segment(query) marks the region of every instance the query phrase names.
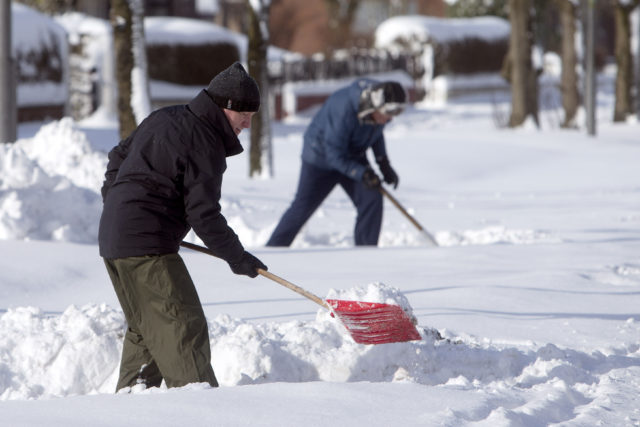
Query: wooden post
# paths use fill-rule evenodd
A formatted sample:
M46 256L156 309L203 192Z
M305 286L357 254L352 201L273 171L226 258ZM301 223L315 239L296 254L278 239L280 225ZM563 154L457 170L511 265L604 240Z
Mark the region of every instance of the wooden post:
M11 30L11 0L0 0L0 34L0 143L9 142L14 142L17 138L17 117L16 94L16 82L17 72L12 55Z
M592 136L596 136L596 83L594 34L595 32L595 13L594 8L595 0L586 0L586 55L585 66L586 70L585 89L585 100L587 127L588 134Z

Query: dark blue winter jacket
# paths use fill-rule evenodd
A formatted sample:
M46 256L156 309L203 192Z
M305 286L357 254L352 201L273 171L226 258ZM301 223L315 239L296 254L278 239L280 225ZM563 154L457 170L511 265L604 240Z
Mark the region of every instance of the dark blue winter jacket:
M368 163L366 159L366 150L371 147L376 159L386 156L385 140L383 134L384 125L369 124L361 122L358 118L358 112L361 94L364 89L377 82L370 79L358 79L350 85L335 92L328 98L312 120L304 135L304 144L302 154L302 160L320 168L337 170L355 180L360 181Z

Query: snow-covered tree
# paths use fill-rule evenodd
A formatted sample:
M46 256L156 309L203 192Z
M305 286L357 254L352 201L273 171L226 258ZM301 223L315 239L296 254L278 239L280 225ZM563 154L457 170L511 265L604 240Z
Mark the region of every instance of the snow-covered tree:
M151 111L150 102L148 77L143 24L143 0L113 0L111 4L110 18L113 30L114 49L118 95L118 113L120 137L125 139Z

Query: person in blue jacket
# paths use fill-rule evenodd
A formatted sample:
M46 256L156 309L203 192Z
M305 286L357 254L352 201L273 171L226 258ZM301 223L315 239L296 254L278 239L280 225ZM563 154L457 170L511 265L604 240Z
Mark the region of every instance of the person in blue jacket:
M340 185L351 199L357 210L354 239L356 245L377 245L382 222L383 201L379 188L382 183L367 159L367 151L370 147L385 182L397 188L399 178L388 160L383 132L385 125L404 110L406 99L405 91L400 84L394 81L377 81L369 79L360 79L332 94L313 118L305 133L302 154L302 163L297 190L293 201L278 223L266 245L271 246L289 246L299 231L336 185Z

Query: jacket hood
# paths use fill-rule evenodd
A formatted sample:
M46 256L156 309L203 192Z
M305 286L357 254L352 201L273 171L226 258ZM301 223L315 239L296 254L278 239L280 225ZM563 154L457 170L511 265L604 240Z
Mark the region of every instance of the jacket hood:
M240 154L244 150L237 136L233 130L226 116L220 107L214 103L204 89L200 93L189 102L188 107L197 117L209 124L215 133L220 135L225 151L226 157Z

